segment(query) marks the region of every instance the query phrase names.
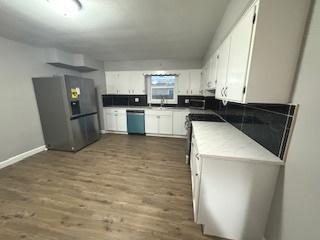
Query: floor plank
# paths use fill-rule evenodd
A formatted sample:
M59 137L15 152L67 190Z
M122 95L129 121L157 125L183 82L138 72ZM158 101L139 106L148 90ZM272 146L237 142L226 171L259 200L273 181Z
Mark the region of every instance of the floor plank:
M76 153L49 151L35 155L19 163L1 170L0 175L0 239L12 240L17 239L50 240L98 240L103 239L114 240L148 240L155 239L168 240L181 239L185 240L206 239L216 239L201 235L201 227L193 223L190 172L184 162L185 150L185 140L183 139L107 134L99 141Z

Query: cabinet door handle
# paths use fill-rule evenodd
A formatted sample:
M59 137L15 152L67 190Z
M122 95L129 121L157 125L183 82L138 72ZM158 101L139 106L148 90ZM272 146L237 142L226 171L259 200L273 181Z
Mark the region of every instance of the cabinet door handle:
M134 93L134 90L132 90L132 93Z
M223 89L222 87L221 92L221 96L223 96L224 87Z
M224 91L224 94L227 98L227 91L228 87L226 87Z
M197 152L196 156L197 160L200 160L199 155Z
M198 172L197 174L196 172L195 176L199 176Z
M190 90L191 95L192 94L192 90Z

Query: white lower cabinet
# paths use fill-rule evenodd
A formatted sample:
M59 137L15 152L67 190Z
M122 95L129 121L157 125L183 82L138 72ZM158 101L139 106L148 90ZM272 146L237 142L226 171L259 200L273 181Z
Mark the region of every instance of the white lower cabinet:
M158 117L157 115L149 114L145 114L145 132L148 134L158 134Z
M185 125L186 117L189 113L189 109L172 109L168 110L148 109L143 109L145 112L145 134L164 135L170 135L178 137L186 136L186 130ZM127 121L126 108L114 107L108 107L104 109L105 131L122 132L127 132Z
M158 122L159 126L158 131L159 129L159 134L163 134L170 135L173 133L172 118L172 113L168 114L170 115L159 115Z
M147 134L158 134L171 135L173 134L172 117L172 111L156 110L146 110L145 113L145 130Z
M106 130L109 131L123 132L127 132L127 122L126 109L111 108L107 108L104 113L105 117L105 122Z
M201 178L200 171L201 159L200 159L195 142L194 138L193 136L192 143L190 165L191 169L191 173L192 191L192 196L194 215L194 221L199 224L201 224L201 222L199 218L198 219L199 202L199 198L200 180L200 176Z
M185 110L187 111L174 111L173 114L173 135L178 135L185 136L187 133L186 126L185 128L186 117L188 116L189 112L189 111Z
M279 165L254 163L247 161L225 159L221 157L212 157L198 154L196 138L193 137L192 140L190 165L191 169L192 191L194 215L194 221L199 224L203 224L203 234L210 235L228 239L241 240L262 240L276 183L279 170Z

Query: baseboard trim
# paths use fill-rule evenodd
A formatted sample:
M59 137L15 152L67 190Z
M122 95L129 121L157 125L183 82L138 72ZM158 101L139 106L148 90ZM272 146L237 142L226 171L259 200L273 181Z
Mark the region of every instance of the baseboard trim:
M126 132L117 131L103 130L104 132L104 134L109 134L107 133L113 134L117 134L128 135L128 133Z
M146 134L146 136L154 137L158 137L171 138L179 138L186 139L186 136L176 135L171 135L157 134Z
M44 145L39 147L38 147L28 151L12 157L4 161L0 162L0 169L4 168L11 165L23 160L24 159L31 156L41 152L47 150L46 146Z
M144 134L147 136L157 137L172 138L177 138L186 139L186 136L182 135L173 135L157 134ZM105 130L100 130L101 134L109 134L107 133L115 134L119 134L128 135L128 133L126 132L113 131Z

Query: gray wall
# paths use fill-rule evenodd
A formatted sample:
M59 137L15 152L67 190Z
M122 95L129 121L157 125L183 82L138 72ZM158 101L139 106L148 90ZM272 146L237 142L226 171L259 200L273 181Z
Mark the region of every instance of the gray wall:
M320 117L319 109L320 97L320 83L319 79L320 73L319 63L320 49L320 0L316 0L314 11L302 59L292 100L296 104L300 104L297 118L289 149L287 161L284 169L281 173L273 203L266 234L266 240L290 240L313 239L319 239L320 233L319 222L320 224L320 189L319 185L320 181L320 150L319 146L320 140L320 129L319 125Z
M107 71L113 71L138 70L164 70L185 69L200 69L202 66L202 60L198 59L199 60L145 60L127 61L123 61L105 62L104 64L106 72Z
M32 77L37 77L67 74L80 75L78 72L71 71L58 68L45 64L46 60L45 50L2 38L0 38L0 127L0 161L4 161L11 157L44 145L41 125L32 83ZM103 68L103 63L101 63L101 77L97 72L96 81L98 84L104 73Z
M240 18L244 12L248 7L254 0L231 0L222 19L220 24L215 33L208 50L203 60L203 64L205 64L210 57L214 52L220 45L229 33L233 27Z

